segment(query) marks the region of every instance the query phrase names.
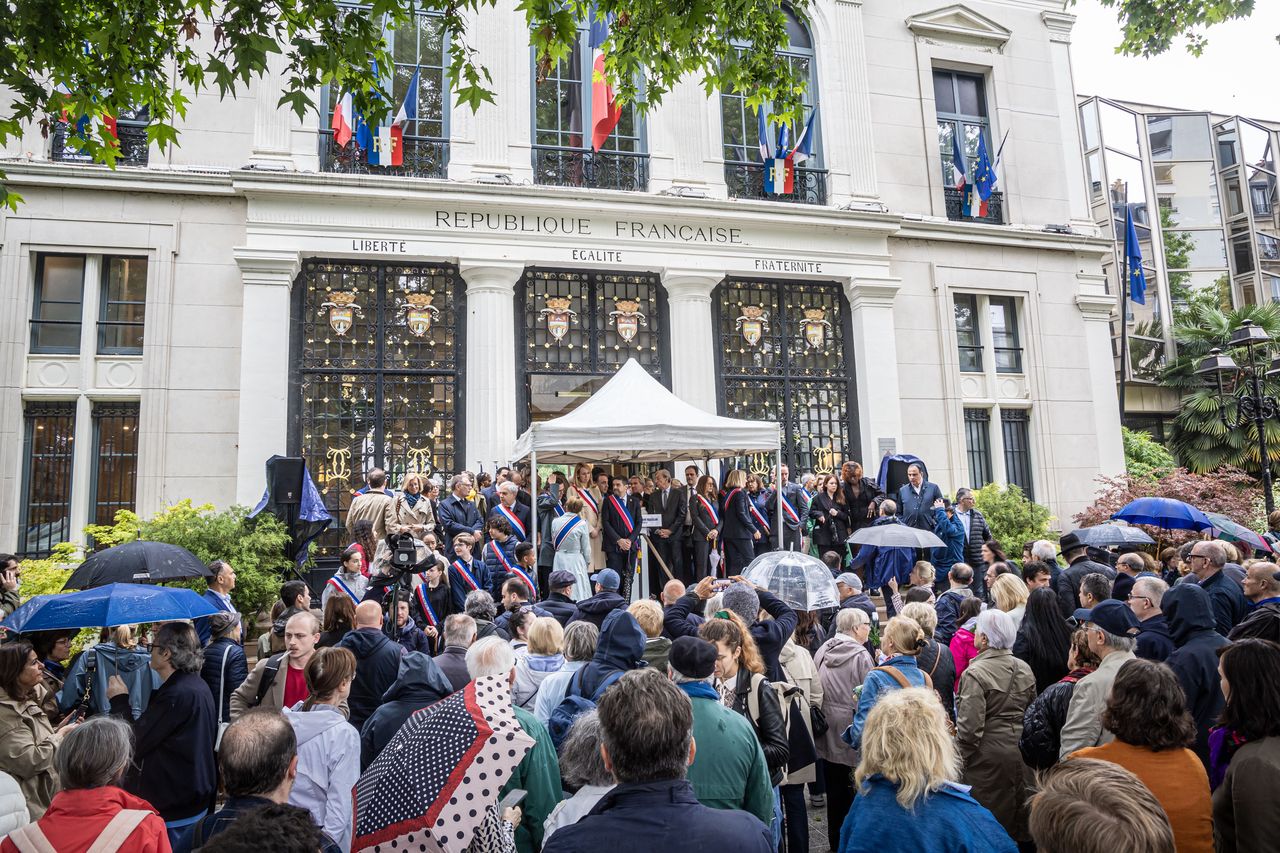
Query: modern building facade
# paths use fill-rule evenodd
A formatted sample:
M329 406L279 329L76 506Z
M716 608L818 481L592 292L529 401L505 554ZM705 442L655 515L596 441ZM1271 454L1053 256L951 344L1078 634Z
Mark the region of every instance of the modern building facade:
M1279 123L1085 96L1079 107L1091 206L1098 229L1114 240L1114 249L1103 262L1109 291L1118 295L1123 278L1125 209L1132 211L1148 284L1146 305L1131 304L1128 309L1128 364L1123 367L1127 384L1125 423L1163 437L1166 424L1177 414L1178 396L1156 385L1160 370L1174 353L1172 316L1196 293L1208 293L1224 308L1280 301L1280 196L1277 191L1276 148ZM1119 322L1113 324L1113 348L1118 376L1122 366Z
M591 115L587 45L539 81L520 16L509 2L477 14L472 38L497 87L497 105L450 107L441 29L428 17L392 38L396 100L415 71L421 79L417 120L406 129L403 166L374 167L359 148L337 146L328 128L333 92L320 93L324 114L302 120L276 108L281 78L270 74L235 101L196 96L178 148L160 154L137 136L146 116L119 124L123 161L115 171L79 162L62 129L47 141L33 128L3 163L25 203L2 222L0 355L0 548L38 554L123 505L149 513L184 497L221 505L255 502L264 490L263 462L274 453L302 453L332 508L340 514L367 467L447 473L505 462L525 425L566 412L632 357L681 397L709 411L782 422L791 470L830 470L853 458L873 472L886 451L918 454L942 487L1016 482L1065 520L1092 498L1096 477L1122 469L1109 324L1115 303L1102 275L1111 244L1097 234L1085 180L1068 48L1072 20L1055 1L1014 0L945 5L817 0L806 25L793 20L786 60L807 74L818 142L789 197L764 193L754 118L740 92L710 97L690 78L645 116L630 110L599 153L583 147L582 116ZM1007 136L986 216L966 220L949 174L954 133L972 157L981 136L992 153Z

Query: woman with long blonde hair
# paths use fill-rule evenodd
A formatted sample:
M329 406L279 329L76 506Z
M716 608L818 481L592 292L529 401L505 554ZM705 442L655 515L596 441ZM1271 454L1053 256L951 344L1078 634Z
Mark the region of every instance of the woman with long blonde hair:
M999 610L1009 614L1015 624L1015 630L1020 628L1024 616L1029 595L1029 591L1025 583L1017 574L1007 573L996 576L990 590L995 607Z
M862 741L861 759L854 773L856 796L840 832L839 853L867 850L910 850L922 853L962 853L978 849L992 853L1017 853L1017 845L988 811L969 795L966 788L958 783L960 763L947 726L947 716L933 690L908 687L885 694L868 715Z
M409 533L419 540L435 528L436 523L430 500L426 498L423 492L427 484L426 478L418 472L408 472L402 477L401 492L387 507L386 530L392 534Z
M606 498L594 486L592 479L592 464L580 461L575 467L573 480L567 488L565 499L570 495L576 495L582 504L578 513L586 523L590 542L591 557L589 567L591 572L599 571L606 566L601 529L601 513L602 501Z

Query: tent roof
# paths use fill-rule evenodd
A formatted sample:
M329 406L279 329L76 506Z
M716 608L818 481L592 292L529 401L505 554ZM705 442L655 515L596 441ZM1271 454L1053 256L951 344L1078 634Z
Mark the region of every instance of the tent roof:
M733 419L711 415L678 398L641 367L634 359L629 359L607 383L572 412L561 417L532 425L516 441L513 460L523 459L536 450L539 462L553 463L592 462L636 462L777 452L780 433L778 423Z

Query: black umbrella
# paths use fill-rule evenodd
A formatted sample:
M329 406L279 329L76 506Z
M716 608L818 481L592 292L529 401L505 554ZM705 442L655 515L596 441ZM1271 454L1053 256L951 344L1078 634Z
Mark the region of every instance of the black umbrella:
M89 589L113 583L155 583L211 576L207 566L193 554L180 546L153 541L134 541L95 552L77 567L65 585L64 589Z
M942 547L945 543L932 532L915 528L900 524L881 524L863 528L855 532L847 541L853 544L865 544L883 547L930 548Z
M1111 523L1104 523L1098 525L1073 531L1076 536L1082 544L1100 548L1129 545L1142 545L1153 544L1154 540L1139 528Z

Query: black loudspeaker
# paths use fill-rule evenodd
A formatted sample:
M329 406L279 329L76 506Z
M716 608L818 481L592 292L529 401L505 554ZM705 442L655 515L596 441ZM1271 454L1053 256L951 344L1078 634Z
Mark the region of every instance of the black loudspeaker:
M885 491L887 496L896 502L898 490L909 482L907 475L908 463L901 460L890 460L886 478Z
M277 457L272 460L273 466L269 476L271 483L271 501L278 505L301 504L304 472L304 460L300 457Z

